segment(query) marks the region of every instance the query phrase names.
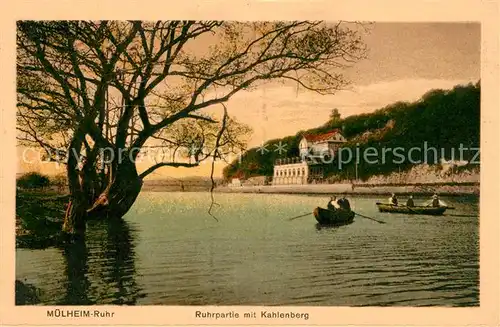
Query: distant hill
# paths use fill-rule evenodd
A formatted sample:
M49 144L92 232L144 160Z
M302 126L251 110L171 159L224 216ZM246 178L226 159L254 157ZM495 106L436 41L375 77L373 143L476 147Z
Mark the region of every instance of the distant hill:
M451 160L453 150L457 158L459 145L469 148L479 147L480 141L480 81L475 84L459 85L450 90L437 89L429 91L416 102L397 102L368 114L355 115L344 118L334 117L321 126L305 131L299 131L295 135L269 141L264 144L267 150L263 155L258 148L251 148L243 154L241 160L235 160L223 169L223 175L226 180L233 178L247 178L260 175L272 176L274 161L279 158L299 156L298 144L304 134L320 134L336 128L340 129L348 141L344 146L363 153L366 148L373 147L378 149L402 147L406 150L413 147L422 148L425 141L429 147L439 148L436 158L432 152L425 158L422 152L415 151L411 154L413 161L423 161L433 165L441 159ZM374 175L382 175L410 169L415 165L407 160L397 164L393 163L394 155L388 152L384 163L371 164L361 160L358 166L358 178L365 180ZM341 179L353 179L356 170L354 161L343 165L341 169L336 161L324 167L328 176L335 176ZM463 160L471 160L475 152L464 151ZM287 150L280 154L275 150L280 144Z

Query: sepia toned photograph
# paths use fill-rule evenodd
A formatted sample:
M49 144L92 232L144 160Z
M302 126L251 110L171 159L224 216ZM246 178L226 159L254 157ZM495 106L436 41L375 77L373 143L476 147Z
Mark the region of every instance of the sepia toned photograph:
M258 318L284 318L305 322L309 315L293 307L479 307L479 235L481 103L481 23L472 22L272 21L164 21L20 20L16 22L16 113L17 163L15 206L15 305L276 306L276 310L256 311ZM196 311L199 319L232 314L211 309Z

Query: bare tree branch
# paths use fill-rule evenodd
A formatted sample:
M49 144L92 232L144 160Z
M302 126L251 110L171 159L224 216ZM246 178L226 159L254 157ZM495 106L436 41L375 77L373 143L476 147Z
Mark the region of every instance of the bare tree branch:
M162 162L154 165L149 168L143 172L138 176L142 179L143 179L148 175L153 172L159 168L167 166L174 167L195 167L199 165L199 163L184 163L166 162Z
M258 86L269 81L292 81L305 90L325 94L332 94L346 86L343 69L364 58L366 50L358 29L353 24L341 22L329 23L316 21L266 22L178 21L155 22L131 21L17 21L17 109L19 140L51 149L65 149L68 157L68 179L73 198L79 200L82 208L77 205L67 212L77 210L91 214L114 202L114 212L124 213L132 204L142 184L142 179L161 167L194 167L204 160L212 159L211 181L212 213L215 163L244 148L250 129L229 116L225 103L238 93ZM172 158L157 163L138 175L135 160L142 148L157 148L172 150ZM101 150L108 148L116 154L124 151L124 161L117 155L102 168L97 163ZM207 114L210 107L220 104L225 108L222 117ZM77 172L77 164L83 154L87 160L82 172ZM188 163L177 162L177 156L186 156Z

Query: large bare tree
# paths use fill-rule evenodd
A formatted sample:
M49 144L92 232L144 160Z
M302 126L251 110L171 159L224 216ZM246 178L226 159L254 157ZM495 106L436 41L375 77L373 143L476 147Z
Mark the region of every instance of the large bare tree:
M225 103L236 93L270 80L290 81L305 89L328 95L344 87L343 69L364 57L365 47L355 24L315 22L248 22L194 21L21 21L17 23L18 123L19 137L24 143L41 145L51 158L66 161L71 201L64 220L64 232L77 235L85 232L85 221L93 216L102 219L120 218L130 209L141 189L143 178L162 166L195 166L207 158L220 159L243 146L241 138L248 130L229 116ZM176 150L189 149L192 160L179 162L170 156L141 173L137 171L136 160L141 149L158 146Z

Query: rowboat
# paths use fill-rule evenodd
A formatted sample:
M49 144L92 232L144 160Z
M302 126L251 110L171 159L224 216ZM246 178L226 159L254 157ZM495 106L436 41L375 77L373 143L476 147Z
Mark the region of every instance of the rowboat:
M347 210L338 209L334 211L318 207L314 209L313 214L319 224L324 225L346 225L352 223L354 219L355 214L353 211Z
M410 207L402 205L397 205L382 203L376 203L377 206L380 212L401 213L407 214L428 215L441 215L449 208L445 206L438 207L422 206L416 206Z

